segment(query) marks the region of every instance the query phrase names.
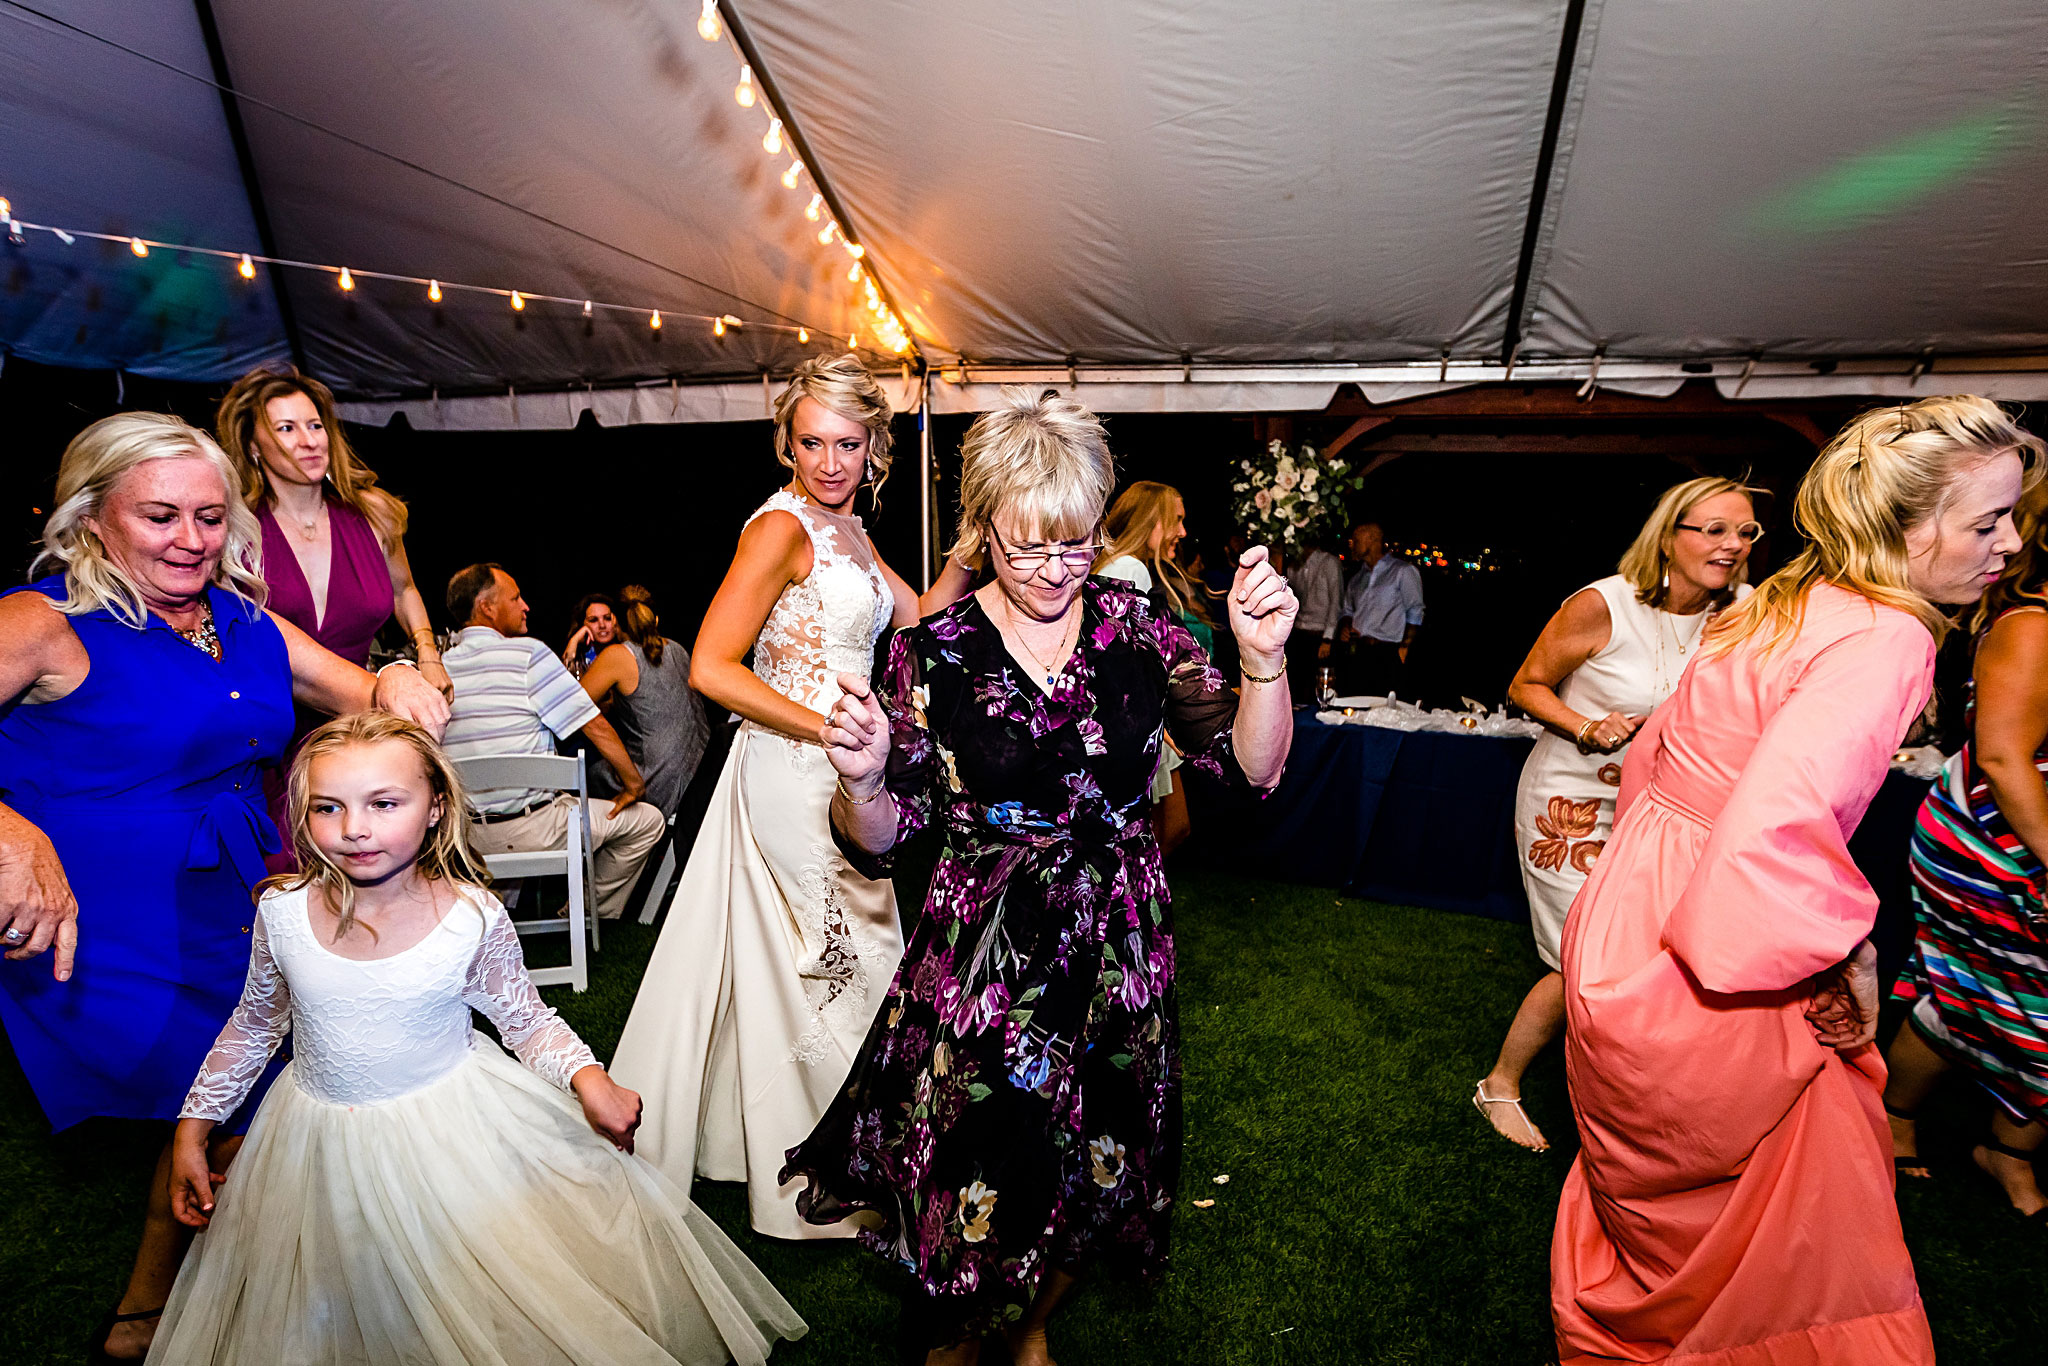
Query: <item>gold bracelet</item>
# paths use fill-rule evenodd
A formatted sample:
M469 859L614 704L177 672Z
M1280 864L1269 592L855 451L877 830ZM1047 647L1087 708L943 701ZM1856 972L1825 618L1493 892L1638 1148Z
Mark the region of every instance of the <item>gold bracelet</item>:
M870 804L886 793L886 786L878 788L876 792L867 799L856 798L846 786L842 775L835 779L839 791L847 800L851 804L856 806Z
M1286 671L1286 665L1284 657L1280 669L1270 676L1262 676L1254 674L1241 666L1241 675L1246 681L1256 684L1266 684L1274 682L1283 677Z

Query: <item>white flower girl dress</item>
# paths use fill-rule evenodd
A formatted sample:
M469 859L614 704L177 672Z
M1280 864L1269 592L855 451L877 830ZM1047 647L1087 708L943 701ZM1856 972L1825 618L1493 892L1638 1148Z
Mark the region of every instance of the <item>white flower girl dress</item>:
M470 888L420 943L380 961L347 960L321 944L309 919L306 889L270 892L259 907L245 992L186 1099L183 1117L224 1119L245 1096L288 1031L296 1056L269 1091L179 1275L147 1361L199 1365L404 1362L456 1366L544 1363L763 1363L775 1340L802 1335L805 1323L723 1233L656 1169L597 1135L565 1087L595 1057L531 986L512 924L494 896ZM471 1027L471 1006L490 1018L525 1067Z

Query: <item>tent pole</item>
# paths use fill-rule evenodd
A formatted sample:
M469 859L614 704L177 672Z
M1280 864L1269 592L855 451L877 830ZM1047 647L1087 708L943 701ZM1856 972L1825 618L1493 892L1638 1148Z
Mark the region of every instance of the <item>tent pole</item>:
M927 370L921 378L918 416L920 440L920 475L921 591L930 591L934 578L933 556L934 533L933 507L935 492L935 475L930 418L929 390L930 374Z

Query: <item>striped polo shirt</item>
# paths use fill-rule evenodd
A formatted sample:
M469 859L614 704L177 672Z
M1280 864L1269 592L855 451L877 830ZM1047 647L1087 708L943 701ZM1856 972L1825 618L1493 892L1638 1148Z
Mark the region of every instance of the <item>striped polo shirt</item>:
M484 756L555 753L557 740L575 733L600 714L596 705L548 646L531 637L507 638L488 626L467 626L443 655L443 664L455 688L443 744L446 754L457 760ZM470 792L471 805L482 814L510 814L551 794L533 789L495 789Z

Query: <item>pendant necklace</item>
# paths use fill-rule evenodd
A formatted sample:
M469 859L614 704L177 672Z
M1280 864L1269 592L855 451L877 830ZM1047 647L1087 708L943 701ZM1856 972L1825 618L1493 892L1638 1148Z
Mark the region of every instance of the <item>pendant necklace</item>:
M1011 616L1012 627L1018 642L1038 668L1044 671L1047 690L1052 689L1056 684L1056 670L1038 656L1020 630L1014 607L1006 602L1006 606ZM1055 650L1055 659L1067 654L1067 634L1064 628L1060 639L1061 645ZM1077 612L1075 621L1078 626L1079 617Z

